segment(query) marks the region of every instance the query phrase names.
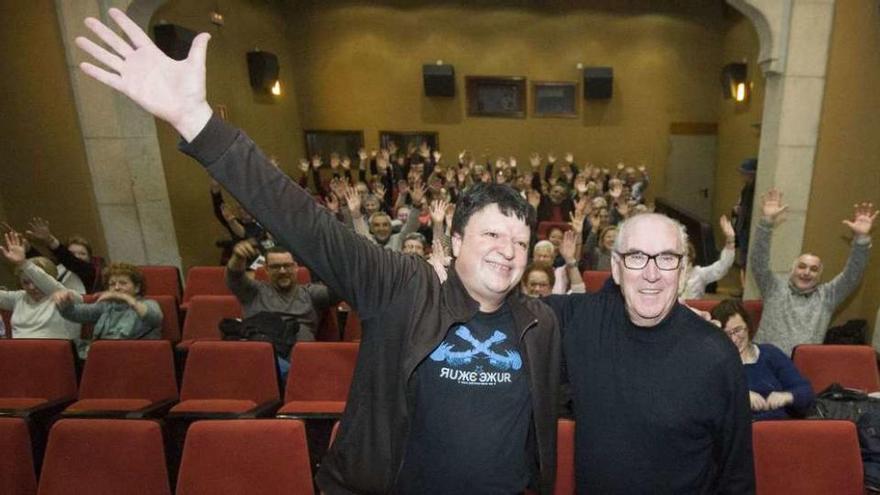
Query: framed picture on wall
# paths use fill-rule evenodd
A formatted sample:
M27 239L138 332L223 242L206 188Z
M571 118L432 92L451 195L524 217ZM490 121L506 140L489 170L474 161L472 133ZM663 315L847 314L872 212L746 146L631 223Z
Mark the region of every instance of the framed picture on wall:
M341 156L347 156L356 162L358 150L363 147L364 140L363 131L345 130L304 130L306 145L306 151L309 159L317 154L321 156L325 164L329 162L330 156L333 152L337 153Z
M578 113L577 103L578 85L576 82L550 82L541 81L532 83L533 107L533 115L537 117L577 117Z
M407 131L403 132L393 131L379 131L379 138L380 148L387 149L390 143L394 141L400 150L405 151L409 149L411 145L417 148L425 141L431 150L437 150L439 146L439 136L437 132L421 131Z
M526 77L496 77L469 76L465 77L466 85L468 116L519 118L525 118L526 112Z

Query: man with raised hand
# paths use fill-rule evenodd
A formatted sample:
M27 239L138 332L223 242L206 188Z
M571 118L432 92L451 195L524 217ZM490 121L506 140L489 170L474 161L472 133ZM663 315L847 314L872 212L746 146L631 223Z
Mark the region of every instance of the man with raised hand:
M553 492L555 472L556 409L559 378L559 332L554 317L546 307L515 290L525 268L534 212L520 195L508 186L489 184L475 186L460 197L452 223L452 250L456 259L442 285L429 263L384 249L351 232L315 203L311 196L274 167L246 135L213 116L205 96L205 58L209 34L198 34L186 61L174 61L161 53L143 31L120 11L112 8L108 14L130 39L126 41L92 17L84 23L112 52L82 37L75 42L110 70L85 63L80 66L85 73L122 93L154 115L169 122L184 138L181 149L195 158L271 232L359 313L364 329L356 370L338 435L316 477L323 493L514 494L530 489L546 495Z
M679 493L746 494L755 492L751 434L751 417L746 379L737 350L723 332L677 301L677 292L685 265L687 237L683 226L665 215L642 213L620 224L611 259L612 277L620 287L604 289L598 293L547 297L545 301L555 310L562 332L567 372L576 423L575 457L577 493Z
M774 274L770 269L770 248L773 229L787 209L782 200L782 193L776 189L771 189L761 197L762 216L756 227L749 255L749 262L755 279L763 298L763 312L756 338L758 342L776 345L788 356L797 344L818 344L823 342L828 326L835 310L858 286L868 261L871 245L870 233L878 212L871 203L854 204L853 220L842 220L853 234L850 254L842 272L828 282L820 283L823 267L821 259L816 254L804 253L795 259L788 277Z

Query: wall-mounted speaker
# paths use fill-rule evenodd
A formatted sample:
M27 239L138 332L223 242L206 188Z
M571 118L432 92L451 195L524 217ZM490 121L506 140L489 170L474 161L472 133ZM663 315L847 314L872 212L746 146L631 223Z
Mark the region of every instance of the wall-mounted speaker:
M613 91L613 67L586 67L583 71L584 93L584 98L589 100L592 99L611 99Z
M250 83L253 89L265 92L269 92L279 78L279 66L277 57L274 53L255 50L247 53L247 59Z
M169 57L175 60L184 60L188 55L191 45L196 33L178 25L167 23L156 24L153 29L155 42L158 48Z
M427 64L423 66L423 78L425 95L431 97L439 96L440 97L455 97L455 83L454 66L446 64L441 65L433 64Z

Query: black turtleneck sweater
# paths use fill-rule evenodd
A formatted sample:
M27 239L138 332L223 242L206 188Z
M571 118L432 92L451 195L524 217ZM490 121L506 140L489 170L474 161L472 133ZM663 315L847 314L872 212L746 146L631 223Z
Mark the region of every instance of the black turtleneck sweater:
M754 472L751 445L751 418L745 374L736 349L724 333L683 306L676 304L669 315L655 327L638 327L630 322L620 290L614 288L591 294L552 296L545 300L556 312L563 334L563 347L572 394L576 425L575 448L577 493L637 494L642 493L718 493L743 494L754 493Z

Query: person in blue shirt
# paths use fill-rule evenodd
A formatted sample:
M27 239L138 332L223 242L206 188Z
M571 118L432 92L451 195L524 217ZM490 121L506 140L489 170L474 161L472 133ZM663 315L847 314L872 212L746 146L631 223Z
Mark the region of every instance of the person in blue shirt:
M812 404L815 398L810 382L801 375L792 362L779 348L771 344L754 344L752 340L757 330L744 306L738 300L725 300L718 304L711 312L713 319L720 322L724 331L731 339L738 349L746 372L749 388L750 402L754 420L783 419L803 414Z

